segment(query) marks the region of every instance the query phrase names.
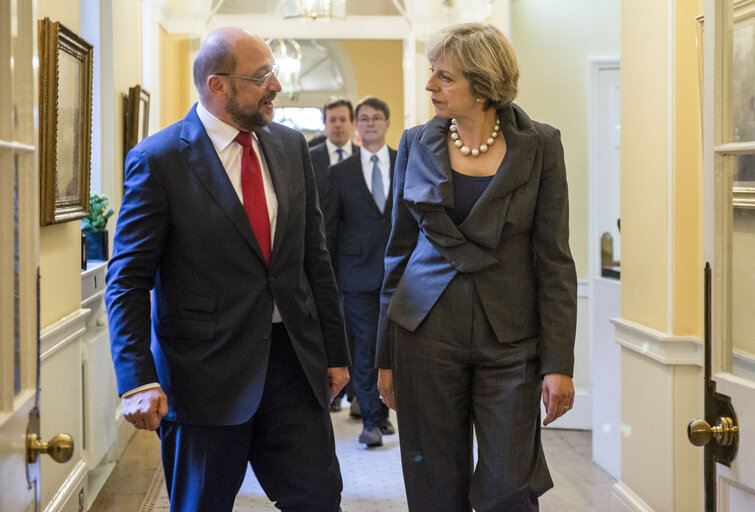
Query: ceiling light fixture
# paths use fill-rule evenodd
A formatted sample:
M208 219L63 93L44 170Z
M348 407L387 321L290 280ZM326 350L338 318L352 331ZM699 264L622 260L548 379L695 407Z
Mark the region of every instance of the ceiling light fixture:
M308 17L314 20L320 19L345 18L346 4L346 0L286 0L284 14L284 18L294 18L299 17L304 18Z

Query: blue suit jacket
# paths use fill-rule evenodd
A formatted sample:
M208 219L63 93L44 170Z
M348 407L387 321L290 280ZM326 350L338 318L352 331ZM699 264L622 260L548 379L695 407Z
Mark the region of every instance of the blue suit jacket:
M559 131L550 126L533 121L515 104L499 111L501 130L507 143L507 152L491 183L463 222L457 227L446 212L454 205L453 178L447 146L449 119L434 118L426 124L405 131L400 143L394 176L394 203L391 234L386 251L384 283L381 294L381 315L378 338L377 360L379 368L391 368L391 322L411 332L417 329L457 273L472 274L477 293L497 338L504 344L538 336L541 373L573 374L573 348L576 326L576 272L569 248L568 197L565 166Z
M358 152L350 157L330 167L328 179L328 197L324 210L328 245L340 292L375 292L380 290L384 273L384 253L391 227L392 193L389 187L384 210L381 214L364 179L360 153ZM391 184L396 157L396 151L389 148Z
M320 206L324 212L328 191L328 170L331 165L326 143L323 142L310 148L310 152ZM352 156L356 155L359 151L359 147L352 144Z
M256 133L270 172L278 203L278 215L269 269L265 263L246 214L194 108L181 121L140 142L127 156L123 199L115 235L114 254L109 263L106 294L113 359L120 393L157 380L169 398L169 421L209 425L240 424L254 415L262 394L269 354L274 300L279 309L297 355L320 403L325 406L329 398L327 368L350 364L338 294L326 246L321 213L316 206L316 191L307 146L301 133L273 123ZM150 324L150 292L154 287Z

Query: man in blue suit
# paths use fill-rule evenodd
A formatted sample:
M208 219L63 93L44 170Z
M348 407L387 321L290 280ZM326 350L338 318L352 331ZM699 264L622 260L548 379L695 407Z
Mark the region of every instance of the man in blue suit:
M364 429L358 440L369 447L382 446L382 435L396 433L388 417L388 409L381 403L377 389L377 371L374 367L377 330L380 306L380 290L383 279L385 249L391 227L391 187L396 151L386 145L385 138L390 122L388 104L374 97L367 97L360 101L355 110L357 130L362 141L362 147L355 155L330 167L328 179L328 198L324 208L328 245L342 298L343 307L353 355L352 383L361 411Z
M273 100L281 89L273 56L262 39L238 28L223 28L207 36L194 62L194 79L200 99L183 120L140 142L128 155L113 257L109 263L106 292L112 351L124 417L138 428L158 431L162 442L162 457L172 511L231 511L249 462L266 493L279 509L292 512L338 511L342 484L327 403L348 381L349 358L336 283L330 263L308 150L303 135L272 122Z

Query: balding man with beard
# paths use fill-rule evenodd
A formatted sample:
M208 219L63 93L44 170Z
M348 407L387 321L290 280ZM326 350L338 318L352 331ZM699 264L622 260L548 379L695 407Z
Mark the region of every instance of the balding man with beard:
M262 39L239 28L222 28L210 34L202 44L193 67L200 100L181 121L140 142L127 156L123 198L108 272L106 293L112 352L124 417L137 428L157 431L162 441L162 458L172 511L231 511L249 462L264 491L281 511L338 512L342 484L327 403L348 381L349 358L338 294L326 246L322 216L317 206L315 182L304 136L273 122L273 101L280 90L274 57Z

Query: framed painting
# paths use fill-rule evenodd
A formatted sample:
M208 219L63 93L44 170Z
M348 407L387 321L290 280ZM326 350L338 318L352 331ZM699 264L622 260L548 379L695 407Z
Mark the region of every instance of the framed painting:
M43 226L82 218L88 214L90 177L93 52L92 45L58 22L46 18L38 21L39 72L40 164L40 221Z
M149 92L144 89L139 85L130 88L128 96L124 95L124 105L125 119L124 128L125 132L124 143L124 161L127 153L141 140L148 135L149 125L149 116L150 96Z

